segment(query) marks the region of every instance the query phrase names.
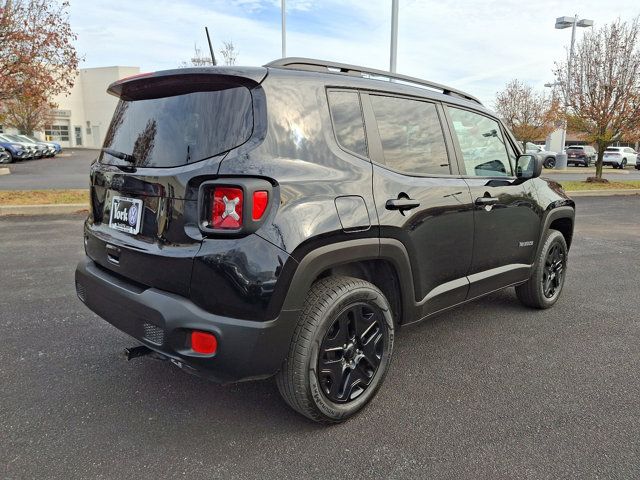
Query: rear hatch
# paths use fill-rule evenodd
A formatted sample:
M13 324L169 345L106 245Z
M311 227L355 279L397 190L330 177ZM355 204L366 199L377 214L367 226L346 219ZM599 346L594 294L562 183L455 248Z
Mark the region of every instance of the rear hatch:
M267 73L263 68L232 69L231 68L183 69L138 76L111 84L108 91L120 98L104 141L104 148L91 167L91 210L85 229L86 254L102 267L139 284L188 296L193 259L201 245L202 239L198 219L198 186L205 181L215 179L222 159L232 150L244 144L251 138L253 130L253 92Z

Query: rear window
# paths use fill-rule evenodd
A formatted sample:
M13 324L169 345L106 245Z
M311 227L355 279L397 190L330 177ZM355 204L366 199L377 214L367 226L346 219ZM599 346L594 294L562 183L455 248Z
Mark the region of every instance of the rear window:
M253 114L251 92L244 86L214 91L200 91L167 97L137 100L120 100L117 106L104 142L104 147L122 153L133 156L135 165L141 167L175 167L199 161L223 153L244 143L250 138L253 128ZM119 163L123 161L103 152L100 157L100 161L106 163Z
M618 148L606 148L605 152L606 151L614 152L618 152L621 150Z
M578 150L582 150L585 148L581 146L571 146L569 147L567 148L569 149Z

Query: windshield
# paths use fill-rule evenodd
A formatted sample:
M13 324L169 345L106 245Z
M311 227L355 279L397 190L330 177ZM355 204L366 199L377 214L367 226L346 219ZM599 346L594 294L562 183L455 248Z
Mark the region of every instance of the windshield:
M122 154L133 157L132 163L139 167L173 167L195 162L223 153L242 144L250 138L253 128L253 114L251 92L243 86L214 91L202 91L166 97L137 100L120 100L115 110L112 121L104 141L104 148ZM102 152L99 160L106 163L119 162L114 157L106 152Z

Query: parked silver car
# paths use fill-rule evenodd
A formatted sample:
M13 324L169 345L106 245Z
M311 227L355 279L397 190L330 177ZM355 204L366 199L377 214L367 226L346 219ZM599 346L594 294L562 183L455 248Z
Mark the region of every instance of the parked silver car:
M555 167L556 163L556 158L557 152L549 151L545 150L543 146L527 142L526 145L526 154L533 154L539 157L542 161L545 168L550 169Z

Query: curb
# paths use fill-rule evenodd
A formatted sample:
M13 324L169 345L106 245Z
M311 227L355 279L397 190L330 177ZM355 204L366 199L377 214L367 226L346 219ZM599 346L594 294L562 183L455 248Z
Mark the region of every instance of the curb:
M569 191L565 192L571 197L601 196L627 196L640 195L640 189L612 189L608 190L589 190Z
M44 215L70 214L88 211L90 205L86 204L48 204L46 205L0 205L0 216L15 215L23 215L27 216Z
M3 167L4 168L0 168L0 176L5 175L7 175L11 173L9 168Z
M588 169L582 169L574 167L562 170L550 169L543 170L542 174L556 175L557 174L575 174L573 175L582 174L591 174L595 176L595 170ZM613 170L603 170L603 175L615 174L618 175L627 175L631 173L631 170Z

